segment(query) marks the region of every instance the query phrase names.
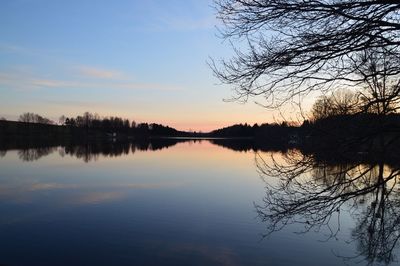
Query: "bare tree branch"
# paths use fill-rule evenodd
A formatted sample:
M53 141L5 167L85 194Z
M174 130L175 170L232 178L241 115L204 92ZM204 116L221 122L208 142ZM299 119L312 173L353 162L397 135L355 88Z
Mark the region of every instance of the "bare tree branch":
M400 35L400 4L396 1L366 1L344 0L301 1L293 0L216 0L215 4L218 12L218 18L222 21L224 26L221 32L223 38L231 40L246 40L246 46L241 42L234 50L234 58L210 63L215 74L222 82L233 85L236 93L236 98L246 101L250 96L264 96L266 107L279 107L295 96L305 95L311 91L319 90L326 91L346 82L356 85L364 80L353 77L358 65L354 66L354 59L369 49L384 49L395 55L399 55ZM389 76L399 72L400 66L396 65L385 75Z

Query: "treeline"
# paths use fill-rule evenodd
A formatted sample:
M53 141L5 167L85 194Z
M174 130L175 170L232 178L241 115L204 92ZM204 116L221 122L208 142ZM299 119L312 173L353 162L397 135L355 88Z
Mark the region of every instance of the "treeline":
M170 127L155 123L139 123L118 117L111 116L102 118L98 115L86 111L83 115L79 115L75 117L69 117L61 116L57 123L40 115L32 113L25 113L20 116L18 121L12 121L0 120L0 137L19 137L17 138L33 137L51 139L70 137L75 138L128 138L132 137L141 138L160 136L177 136L185 133Z
M60 118L60 123L67 127L84 129L88 131L92 131L103 132L109 134L139 135L146 136L144 135L161 136L175 136L180 132L173 128L159 124L153 123L140 123L138 124L134 121L131 122L129 119L125 119L118 117L113 117L115 116L100 118L97 114L93 114L89 112L85 112L82 116Z
M27 113L21 114L19 117L19 121L21 122L32 123L49 124L55 124L55 122L49 119L37 114L28 112Z
M215 130L208 133L196 133L179 131L171 127L153 123L139 123L118 117L100 117L89 112L75 117L61 117L57 125L41 116L30 113L23 114L20 118L21 122L5 121L0 121L0 140L6 138L27 138L34 137L56 142L63 138L84 139L96 139L107 138L111 139L163 137L188 137L235 138L237 142L228 144L238 150L258 149L254 147L261 147L266 150L283 150L291 148L313 149L317 148L325 150L334 149L340 149L344 152L355 150L362 152L375 149L383 138L383 142L392 142L388 149L396 148L400 138L400 115L394 112L387 114L382 114L371 109L361 112L355 108L354 97L346 93L339 96L337 94L328 98L324 97L317 100L312 110L312 116L309 120L305 120L301 125L293 125L285 122L269 124L239 124ZM238 142L238 139L253 139L253 142ZM224 146L227 142L218 140L214 143Z
M386 151L395 152L400 149L400 114L394 113L384 115L380 114L359 112L355 113L338 112L323 115L313 119L306 120L300 125L290 125L286 123L254 125L242 124L235 125L216 130L209 133L209 137L228 138L235 138L235 140L215 140L212 142L218 145L234 147L234 149L243 151L250 150L284 150L292 148L298 148L315 154L318 151L325 153L332 150L341 151L344 155L360 157L360 155L371 154L378 150L382 145L385 146Z
M389 151L396 152L400 147L400 114L395 113L384 115L369 113L359 113L355 114L333 115L311 121L306 121L300 128L303 133L301 137L304 143L311 149L317 148L326 151L332 149L340 150L344 153L351 153L355 151L359 153L370 153L382 148L383 146L388 153Z
M231 145L237 145L238 150L254 149L255 146L264 148L270 150L270 149L277 150L285 149L298 143L299 135L302 130L299 126L290 125L285 122L279 124L275 123L271 124L266 123L260 125L256 124L252 125L244 124L239 124L212 131L209 133L211 137L223 138L252 139L255 141L251 142L241 142L237 139L236 144L228 144ZM223 147L226 142L217 140L214 144L221 144Z
M82 115L79 115L75 117L67 117L62 115L57 123L50 119L34 113L27 112L20 115L18 120L19 122L28 123L50 125L57 125L88 130L93 131L97 131L111 133L138 134L168 135L175 135L179 132L173 128L159 124L153 123L138 123L119 117L114 116L106 117L101 117L97 114L86 112Z
M363 94L341 89L331 94L322 96L316 100L310 111L309 118L299 125L291 125L287 123L254 125L243 124L235 125L213 131L209 134L214 137L231 138L251 138L255 141L232 144L239 150L253 149L254 150L264 147L268 149L272 147L283 148L300 148L305 151L309 150L313 154L320 151L325 155L331 150L339 150L341 154L359 157L359 155L384 153L389 151L395 153L400 149L400 114L397 113L399 104L393 101L372 100ZM223 146L228 142L219 140L214 142Z
M58 126L59 125L40 123L26 122L8 121L4 120L0 120L0 144L7 142L11 142L15 140L22 139L28 139L33 138L38 139L38 138L47 140L49 142L57 141L61 138L65 137L69 133L66 127ZM37 140L31 140L34 142Z
M292 126L285 122L283 122L280 124L275 123L271 124L265 123L260 125L256 124L252 125L246 124L248 123L242 124L238 124L230 126L215 130L210 132L210 135L216 137L239 137L237 138L243 137L248 138L265 136L263 137L278 137L283 134L291 133L296 126Z

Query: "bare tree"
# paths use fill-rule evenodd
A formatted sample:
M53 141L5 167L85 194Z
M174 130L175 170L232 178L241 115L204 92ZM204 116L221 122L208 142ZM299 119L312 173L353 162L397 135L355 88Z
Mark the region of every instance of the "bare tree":
M19 116L19 120L20 122L33 123L49 124L53 124L55 123L51 120L47 118L46 118L34 113L27 112Z
M322 96L316 100L311 110L311 115L313 120L323 119L332 116L353 114L359 112L360 108L359 104L359 100L356 94L349 90L343 90L338 90L334 92L328 96Z
M400 99L400 54L394 53L383 48L373 49L367 50L360 54L358 58L355 58L353 65L355 70L355 74L362 79L362 88L359 92L359 97L363 103L361 105L362 111L372 113L384 115L396 112L399 107Z
M35 114L28 112L26 113L24 113L19 116L19 121L22 122L33 123L35 120Z
M61 115L59 118L59 123L60 125L64 125L66 121L66 119L65 115Z
M344 0L303 1L291 0L215 0L219 20L223 21L222 37L233 42L237 41L238 45L233 47L235 54L231 59L223 60L219 63L212 61L211 65L217 77L223 82L235 86L236 98L245 101L252 96L265 96L264 105L268 107L278 107L297 96L301 97L315 90L326 91L345 84L353 86L365 81L361 76L354 76L355 71L365 63L359 60L359 55L371 49L382 48L394 55L399 55L400 35L400 3L396 1L366 1ZM385 73L386 76L398 73L400 69L399 65L393 65L393 71Z

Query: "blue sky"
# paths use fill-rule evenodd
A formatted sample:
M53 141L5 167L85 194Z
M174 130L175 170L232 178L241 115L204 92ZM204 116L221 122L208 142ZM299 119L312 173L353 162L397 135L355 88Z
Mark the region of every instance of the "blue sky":
M209 57L218 58L229 57L231 51L228 44L217 37L215 13L211 1L204 0L146 1L135 1L71 0L67 1L49 0L2 0L0 6L0 116L15 120L21 113L31 111L56 120L59 115L74 116L87 111L95 112L103 116L117 115L139 122L154 122L167 124L185 130L207 130L236 123L256 123L271 122L277 115L251 102L247 104L227 103L222 100L233 96L230 88L219 83L206 63Z

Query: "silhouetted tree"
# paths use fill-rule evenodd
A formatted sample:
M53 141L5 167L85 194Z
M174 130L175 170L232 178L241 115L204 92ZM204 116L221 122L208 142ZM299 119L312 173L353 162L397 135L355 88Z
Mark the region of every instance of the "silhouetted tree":
M74 118L66 118L65 124L70 127L74 127L76 126L76 122Z
M21 115L20 114L19 121L21 122L34 123L49 124L53 124L55 123L51 120L47 118L41 116L37 114L27 112Z
M313 106L311 110L311 115L313 120L323 119L331 116L344 115L354 114L360 111L359 99L356 94L348 90L339 90L334 92L328 96L323 96L317 99Z
M64 125L66 120L66 117L63 115L62 114L59 118L59 123L60 125Z
M26 112L28 113L25 113L19 116L19 121L24 122L34 122L34 114L32 113Z
M386 115L398 111L400 100L400 54L384 48L376 48L365 51L356 58L354 63L355 75L363 81L359 83L362 87L358 96L362 102L361 107L363 112L374 113L380 115Z
M92 126L93 115L89 112L85 112L83 115L83 126L87 128L88 128Z
M239 39L241 49L234 47L235 55L231 60L223 60L220 65L213 61L211 65L216 75L222 82L234 85L237 93L236 98L242 100L247 100L249 96L265 96L265 105L271 107L279 106L296 96L303 96L314 90L326 91L346 84L352 86L365 81L362 77L353 75L356 71L364 66L364 61L358 59L372 49L383 49L395 57L399 54L400 36L400 27L399 16L400 5L398 1L366 1L344 0L302 1L291 0L287 1L277 0L215 0L218 16L224 26L221 31L222 37L234 41ZM391 71L384 73L386 76L397 75L400 69L400 65L394 62Z

